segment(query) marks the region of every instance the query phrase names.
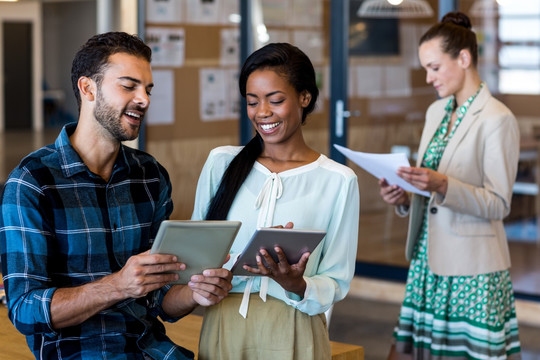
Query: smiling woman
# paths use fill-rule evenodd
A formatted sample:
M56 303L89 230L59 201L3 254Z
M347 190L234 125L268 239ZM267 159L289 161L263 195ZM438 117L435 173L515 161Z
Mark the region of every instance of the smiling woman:
M255 70L249 77L246 86L247 110L248 116L266 144L261 157L267 158L267 165L271 168L277 165L271 163L272 159L282 161L279 154L270 154L275 151L280 151L273 144L287 142L297 142L296 148L306 151L301 129L304 120L302 111L311 103L311 94L305 90L299 94L284 76L271 69ZM319 155L312 151L304 160L304 164L314 161ZM294 156L303 156L298 153Z
M231 293L220 306L211 307L206 313L201 335L199 359L234 358L241 354L248 358L271 359L279 358L302 359L330 359L330 345L324 312L347 295L354 272L358 231L359 199L357 178L351 169L335 162L306 145L301 128L314 108L319 93L313 67L308 57L299 49L287 43L272 43L254 52L243 65L239 80L240 93L247 99L247 112L257 135L244 147L220 147L211 151L199 179L192 219L225 219L242 221L242 227L231 249L232 260L243 250L257 227L293 227L306 230L325 230L327 235L312 253L304 253L296 264L288 264L286 254L279 248L274 249L279 254L277 263L264 249L254 260L256 266L246 269L254 276L235 276ZM251 336L255 331L259 336Z

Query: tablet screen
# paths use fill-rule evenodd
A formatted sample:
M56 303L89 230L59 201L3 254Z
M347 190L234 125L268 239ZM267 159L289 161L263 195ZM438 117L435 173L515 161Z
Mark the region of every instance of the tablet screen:
M201 274L204 269L221 268L228 254L234 240L241 226L241 222L235 221L213 221L167 220L162 222L159 229L151 249L151 254L157 253L164 254L173 254L177 256L179 261L186 264L186 270L177 272L180 278L173 284L187 284L193 274Z
M258 228L255 232L248 244L231 269L231 272L235 275L241 275L258 276L242 268L245 264L251 267L257 267L256 257L262 247L273 257L274 261L278 261L277 255L274 250L276 246L280 247L286 256L289 264L293 264L297 263L305 252L312 252L326 235L326 231L271 228Z

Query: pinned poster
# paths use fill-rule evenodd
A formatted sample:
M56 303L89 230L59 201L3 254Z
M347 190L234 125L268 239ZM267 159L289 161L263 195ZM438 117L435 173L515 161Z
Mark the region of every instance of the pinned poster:
M220 63L222 66L231 65L238 65L240 61L239 45L240 43L240 32L238 28L232 29L221 29L220 59Z
M303 0L295 0L291 2L292 8L292 14L289 25L292 26L318 27L322 27L323 21L323 1Z
M146 42L152 50L152 66L156 66L179 67L183 66L185 57L185 34L183 28L170 28L148 27L146 31Z
M225 74L225 85L227 89L226 93L227 93L226 117L230 119L239 119L241 110L240 107L240 93L238 83L240 69L236 68L234 69L227 69L223 70Z
M220 23L220 9L219 5L218 0L187 0L186 22L198 24L216 24Z
M177 23L182 22L183 9L182 8L182 0L146 0L146 21L152 23Z
M151 102L146 115L146 120L148 125L166 125L174 123L174 99L175 95L174 82L174 74L173 70L152 70L154 86L152 90Z
M202 121L212 121L223 120L227 118L227 95L225 79L225 74L222 69L214 68L204 68L199 71L200 81L200 117Z

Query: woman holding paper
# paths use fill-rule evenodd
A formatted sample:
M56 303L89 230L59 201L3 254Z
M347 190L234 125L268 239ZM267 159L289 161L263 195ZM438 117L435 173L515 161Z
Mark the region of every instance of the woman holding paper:
M243 250L256 228L280 226L292 222L297 229L325 230L327 235L311 254L305 253L297 264L288 264L283 253L278 250L279 262L275 263L266 251L261 251L262 256L257 256L257 267L249 269L254 276L234 276L233 288L221 304L206 311L201 335L199 359L330 359L331 353L324 312L347 294L354 272L358 234L359 198L357 178L352 170L327 158L309 147L304 140L302 129L307 117L314 109L318 94L314 69L308 57L296 47L285 43L268 44L250 55L243 66L239 80L240 91L247 101L247 112L257 134L245 147L227 146L212 150L200 175L192 219L225 220L241 220L242 226L231 250L231 262Z
M430 197L407 193L398 187L389 185L383 178L379 183L381 195L388 204L396 205L397 214L410 216L406 250L406 257L411 260L404 299L389 358L440 359L456 358L463 359L520 359L520 347L511 279L509 274L510 256L502 220L509 212L519 153L519 135L517 122L510 110L490 94L486 84L481 81L477 69L477 49L476 36L466 15L458 12L448 14L424 34L420 41L419 54L420 62L427 72L426 81L434 86L440 98L428 108L423 132L420 142L416 167L403 167L398 170L398 175L419 189L429 191Z

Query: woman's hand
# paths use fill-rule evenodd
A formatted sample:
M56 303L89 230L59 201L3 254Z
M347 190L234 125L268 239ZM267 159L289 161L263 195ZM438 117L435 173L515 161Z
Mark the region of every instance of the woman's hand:
M271 255L264 249L260 249L260 255L256 255L257 268L252 268L244 264L244 269L256 275L267 276L275 281L287 291L295 293L300 296L303 297L306 287L306 283L303 276L310 253L307 252L302 255L298 263L290 265L284 253L280 247L275 247L274 250L278 258L278 262L275 262Z
M444 196L446 195L448 183L448 176L427 168L409 167L399 167L396 174L420 190L432 192L436 192Z
M396 185L391 185L386 181L387 180L383 178L379 180L380 194L384 201L389 204L397 206L402 205L409 205L409 197L407 193L400 187Z
M274 226L271 228L287 229L292 229L294 226L295 225L291 222L287 222L285 226L281 225Z

